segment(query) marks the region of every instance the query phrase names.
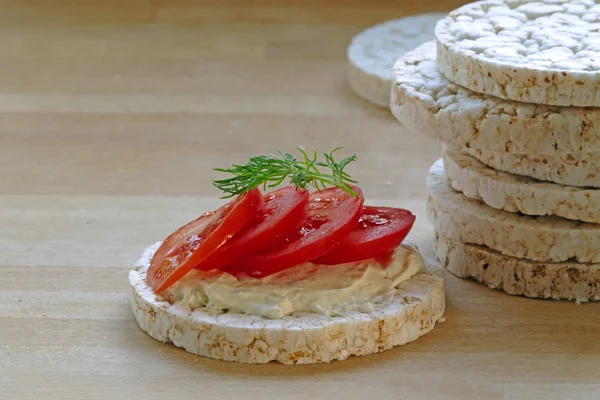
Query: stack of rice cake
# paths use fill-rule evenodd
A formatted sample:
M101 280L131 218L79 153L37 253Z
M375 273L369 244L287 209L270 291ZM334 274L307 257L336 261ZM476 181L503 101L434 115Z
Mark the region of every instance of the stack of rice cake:
M426 43L401 57L394 66L391 105L392 112L405 127L444 142L444 155L430 169L427 181L429 191L428 216L436 231L435 254L449 271L461 277L471 277L493 288L501 289L511 294L542 298L566 299L581 302L600 300L600 110L600 59L600 7L592 0L488 0L469 4L452 12L436 26L436 41Z

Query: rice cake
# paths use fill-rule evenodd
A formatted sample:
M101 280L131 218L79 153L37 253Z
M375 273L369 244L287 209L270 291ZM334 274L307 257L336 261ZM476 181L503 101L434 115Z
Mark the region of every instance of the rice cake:
M399 58L394 66L391 105L391 111L404 126L413 131L441 141L450 145L496 152L506 152L518 154L543 154L568 153L600 150L600 108L546 106L501 99L493 96L473 92L446 79L437 69L435 42L431 41L422 45Z
M369 28L355 36L348 48L347 53L349 64L347 78L351 88L361 97L374 104L389 109L392 68L393 64L399 56L425 42L434 39L434 32L435 24L447 14L445 13L428 13L413 15L398 19L387 21Z
M446 174L452 187L470 198L481 200L486 204L494 208L512 212L519 212L529 215L555 215L569 219L595 223L600 223L600 190L571 187L553 183L540 181L529 177L511 174L493 169L455 148L446 148L443 157Z
M565 106L600 106L600 5L592 0L488 0L468 4L453 11L436 26L438 69L449 79L474 91L516 101Z
M569 220L555 216L529 216L491 208L481 201L469 198L451 188L447 182L443 161L439 159L431 168L427 177L427 185L429 192L427 203L427 214L436 231L443 236L462 243L484 245L503 254L515 257L545 262L562 262L572 259L582 262L600 263L600 225Z

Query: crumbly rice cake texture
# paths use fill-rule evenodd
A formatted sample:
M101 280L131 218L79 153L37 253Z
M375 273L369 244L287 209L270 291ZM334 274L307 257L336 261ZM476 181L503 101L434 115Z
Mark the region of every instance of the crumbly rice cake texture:
M322 363L345 359L353 355L365 355L379 352L413 341L431 330L444 314L445 306L444 283L439 265L435 262L430 264L425 271L399 285L390 301L376 305L375 309L369 313L352 312L340 317L330 317L318 314L303 313L278 319L269 319L257 316L232 313L220 313L206 309L191 310L184 306L171 304L153 291L146 282L147 258L151 250L147 248L142 257L130 272L129 279L132 292L131 307L136 320L141 329L158 341L171 343L191 353L220 360L260 364L274 361L284 364L301 364Z
M411 130L452 145L494 152L546 155L600 150L600 108L546 106L501 99L493 96L477 93L449 81L437 70L436 42L432 41L424 44L400 57L393 67L391 111L404 126Z
M497 170L508 172L517 175L527 176L538 180L552 182L567 186L600 188L600 152L556 153L552 155L518 154L495 152L471 148L464 148L463 151L483 163Z
M447 14L445 13L428 13L409 16L403 18L387 21L369 28L356 35L349 46L347 52L349 67L347 74L348 81L352 89L361 97L370 102L382 107L388 108L390 103L391 73L392 67L397 57L414 48L424 42L434 39L434 32L435 24Z
M511 212L519 212L529 215L555 215L569 219L595 223L600 223L600 190L564 186L559 184L541 181L528 177L508 173L492 169L474 158L462 153L459 149L447 147L443 156L446 175L451 186L456 190L473 199L481 200L486 204L494 208Z
M453 11L436 26L438 69L449 79L474 91L516 101L565 106L600 106L600 5L593 0L489 0L468 4Z
M562 262L572 259L582 262L600 262L600 225L569 220L555 216L528 216L496 209L488 206L480 200L471 199L451 188L447 182L443 161L439 160L431 168L427 177L427 185L429 192L427 207L428 218L439 234L458 242L483 245L510 256L545 262Z
M600 300L600 264L585 264L572 262L556 263L548 263L538 262L507 256L483 246L457 242L436 234L434 245L434 250L438 259L446 269L455 275L462 278L472 278L491 288L502 290L511 295L522 295L527 297L574 301L578 303Z

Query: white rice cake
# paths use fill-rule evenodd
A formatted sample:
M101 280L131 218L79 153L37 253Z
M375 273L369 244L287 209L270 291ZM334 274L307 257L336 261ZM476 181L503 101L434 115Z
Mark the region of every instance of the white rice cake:
M545 263L516 258L507 256L483 246L459 243L436 234L434 250L439 260L446 269L455 275L462 278L473 278L491 288L502 290L511 295L521 295L534 298L549 298L559 300L563 299L577 302L600 301L600 264L588 264L571 262L557 263Z
M565 106L600 106L600 5L593 0L489 0L468 4L453 11L436 26L438 68L449 79L474 91L516 101Z
M568 153L600 150L600 108L563 107L538 105L500 99L496 97L477 93L449 81L437 70L435 42L431 41L424 44L400 57L393 68L392 96L390 106L392 113L407 128L454 146L466 147L496 152L507 152L519 154L553 154L557 152Z
M572 259L582 262L600 263L600 225L569 220L555 216L528 216L491 208L481 201L469 198L451 188L447 183L443 161L439 159L431 168L427 177L427 185L429 192L427 207L428 218L440 235L462 243L483 245L509 256L545 262L562 262Z
M332 317L311 313L300 313L279 319L270 319L258 316L228 312L222 313L206 308L191 310L185 305L170 303L152 290L145 279L151 256L156 248L148 247L128 275L132 293L131 304L132 311L140 328L153 338L162 342L171 343L191 353L211 358L242 363L266 363L273 361L288 364L326 363L335 360L343 360L353 355L365 355L380 352L415 340L433 329L445 312L445 295L441 267L437 262L429 262L425 270L399 285L387 301L376 304L373 311L366 313L355 311L339 317Z
M347 78L351 88L361 97L370 102L382 107L388 108L390 103L391 73L393 64L399 56L425 42L434 39L434 29L437 22L448 14L444 13L427 13L414 15L385 22L366 29L354 37L347 50L347 55L349 63Z
M530 215L555 215L569 219L595 223L600 223L600 190L570 187L554 183L545 182L527 177L494 170L472 157L461 153L460 149L454 148L446 148L443 157L446 175L452 187L470 198L481 200L493 208Z
M600 188L600 152L558 153L550 155L515 154L463 148L463 151L485 164L495 169L518 175L531 177L539 180L553 182L567 186Z

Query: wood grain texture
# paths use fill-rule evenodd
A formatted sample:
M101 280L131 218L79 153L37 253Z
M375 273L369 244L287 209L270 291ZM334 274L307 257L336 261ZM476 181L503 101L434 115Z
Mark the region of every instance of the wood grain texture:
M201 1L105 1L46 0L17 2L1 1L0 36L0 399L51 399L184 398L223 399L389 398L400 399L579 399L600 397L600 307L513 297L447 275L447 320L417 342L377 355L323 365L295 367L238 365L200 358L155 341L138 329L129 310L127 272L143 248L206 209L220 204L211 185L211 168L245 160L250 155L299 146L320 150L342 145L361 159L352 169L372 203L399 205L414 210L419 220L410 238L431 255L432 230L425 218L425 172L441 152L441 145L402 128L390 115L355 98L345 84L345 48L352 36L370 24L412 13L449 10L463 3L457 0L409 1Z

